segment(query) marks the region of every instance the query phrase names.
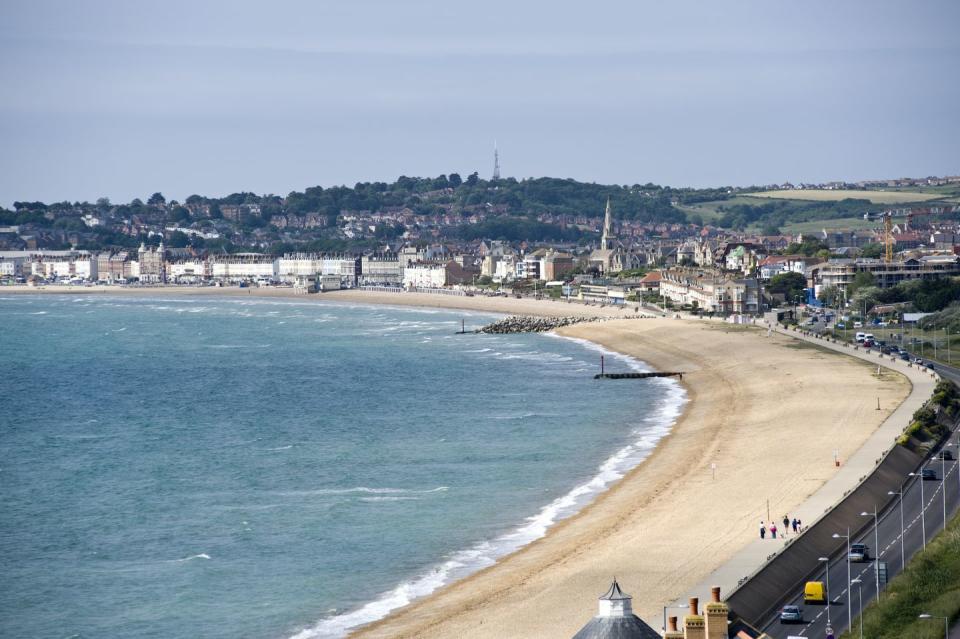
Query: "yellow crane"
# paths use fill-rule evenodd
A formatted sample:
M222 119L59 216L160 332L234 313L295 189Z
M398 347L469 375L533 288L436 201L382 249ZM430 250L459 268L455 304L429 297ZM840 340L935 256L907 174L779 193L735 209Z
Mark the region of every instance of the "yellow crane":
M884 238L885 250L885 262L890 264L893 260L893 243L894 245L892 230L892 213L888 211L884 215L884 226L885 234Z

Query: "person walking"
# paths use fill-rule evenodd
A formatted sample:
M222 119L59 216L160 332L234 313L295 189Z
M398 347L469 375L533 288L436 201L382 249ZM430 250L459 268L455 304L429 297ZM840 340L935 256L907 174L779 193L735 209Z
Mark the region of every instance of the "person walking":
M770 527L770 531L772 536L772 540L777 538L777 528L775 523L772 523Z
M790 526L790 520L787 515L784 515L783 520L783 532L785 536L788 531Z
M797 528L798 532L802 532L803 529L801 520L799 519L797 519Z
M793 518L792 523L792 528L795 535L798 531L798 520L795 518Z
M761 539L765 539L766 532L766 528L763 521L761 521L760 526L760 537Z

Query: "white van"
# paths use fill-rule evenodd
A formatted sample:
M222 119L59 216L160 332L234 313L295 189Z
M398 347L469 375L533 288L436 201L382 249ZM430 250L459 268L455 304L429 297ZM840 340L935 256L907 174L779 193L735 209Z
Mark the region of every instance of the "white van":
M854 328L862 328L863 326L862 322L856 321L858 322L854 322Z
M865 339L866 335L864 332L857 332L855 336L855 339L857 343L861 342Z

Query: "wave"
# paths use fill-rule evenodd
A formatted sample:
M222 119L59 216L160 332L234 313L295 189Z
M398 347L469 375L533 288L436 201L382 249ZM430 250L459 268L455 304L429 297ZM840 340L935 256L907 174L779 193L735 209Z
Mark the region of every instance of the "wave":
M288 450L293 448L293 445L288 445L286 446L276 447L274 448L260 449L264 452L268 452Z
M380 495L383 494L389 495L400 494L428 494L445 492L450 489L446 486L441 486L430 489L410 489L386 487L382 488L374 488L359 486L360 487L342 488L329 488L299 491L286 491L277 494L288 496L304 496L327 495L368 494Z
M356 610L322 619L313 626L297 632L289 639L322 639L344 637L349 630L383 618L392 611L430 594L445 585L494 564L499 559L544 536L551 526L575 513L646 458L662 437L668 434L686 404L686 392L676 379L654 378L663 388L661 405L644 419L641 426L634 431L635 441L619 449L598 467L594 476L548 504L518 527L491 540L480 542L469 548L455 552L444 562L399 585ZM640 372L651 370L644 363L583 340L556 336L575 341L625 363L633 370ZM519 419L531 414L506 418Z
M46 315L49 313L46 311L37 311L39 312L35 312L27 313L30 315Z
M181 559L171 560L172 563L179 563L188 562L195 559L199 559L210 560L211 558L208 554L202 553L183 558Z

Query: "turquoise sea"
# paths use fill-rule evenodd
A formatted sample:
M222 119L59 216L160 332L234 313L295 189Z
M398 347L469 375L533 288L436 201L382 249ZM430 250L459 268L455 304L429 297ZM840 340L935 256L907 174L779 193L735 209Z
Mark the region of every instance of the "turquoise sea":
M4 637L298 639L334 637L486 565L544 533L552 523L573 513L644 457L669 429L683 402L683 391L673 380L595 381L601 348L548 335L455 335L463 318L473 328L496 318L474 313L236 297L170 298L91 295L6 295L0 293L0 569L0 636ZM642 363L607 353L607 369L644 370Z

